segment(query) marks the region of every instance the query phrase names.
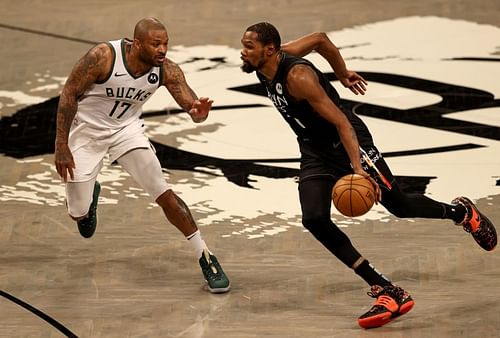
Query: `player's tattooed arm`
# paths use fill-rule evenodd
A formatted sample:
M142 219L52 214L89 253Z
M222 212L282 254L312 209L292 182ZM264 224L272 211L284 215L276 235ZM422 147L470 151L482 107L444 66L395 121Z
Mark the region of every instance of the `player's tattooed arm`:
M213 101L204 97L198 98L194 91L190 87L187 83L184 74L178 65L174 62L166 58L163 69L165 73L164 79L164 84L172 96L182 109L189 113L194 122L203 122L208 116Z
M67 140L71 124L77 111L77 103L80 96L94 83L105 75L107 75L107 69L105 69L109 62L108 61L111 51L107 44L99 44L87 52L74 66L67 80L60 96L57 115L56 143L67 143Z
M172 96L182 109L188 112L191 108L192 104L197 97L193 90L189 86L186 81L184 74L178 65L174 62L167 58L165 61L164 66L165 75L164 78L165 85L168 90Z
M73 179L73 171L75 164L70 150L68 146L68 139L70 128L77 110L78 100L85 90L98 80L103 79L109 71L111 56L112 52L109 46L105 44L99 44L93 48L76 63L67 80L60 96L57 112L55 147L55 163L57 171L64 181L67 181L68 175Z

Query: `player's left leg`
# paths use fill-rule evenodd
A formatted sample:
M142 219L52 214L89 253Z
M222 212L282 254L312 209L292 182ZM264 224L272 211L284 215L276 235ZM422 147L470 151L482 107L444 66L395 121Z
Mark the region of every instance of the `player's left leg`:
M230 282L217 259L209 249L204 241L187 205L178 195L173 192L166 182L159 161L151 148L138 148L130 151L120 157L118 161L122 166L135 180L158 204L162 209L168 220L183 233L186 238L192 245L206 281L207 281L209 291L213 293L222 293L230 290Z
M415 303L409 293L397 285L392 284L387 286L373 285L367 294L371 297L377 299L369 310L358 318L358 324L362 327L367 329L379 327L386 324L396 318L409 312L414 307Z
M366 170L372 174L377 179L382 191L382 199L381 204L394 215L401 218L413 218L415 217L437 219L449 219L453 221L458 225L462 225L465 231L470 232L477 243L484 249L488 251L493 250L497 243L497 236L495 228L492 222L483 214L478 209L467 197L460 197L455 199L449 204L433 200L423 194L417 193L407 193L403 192L384 159L375 147L364 147L370 158L372 163L378 168L375 171L365 160L363 164ZM382 181L376 171L378 170L391 184L390 188Z
M497 235L496 230L492 222L483 214L482 214L471 200L465 197L457 197L451 202L456 205L462 205L467 211L462 221L456 223L457 225L461 225L465 231L471 234L476 242L485 250L490 251L496 247L497 243Z

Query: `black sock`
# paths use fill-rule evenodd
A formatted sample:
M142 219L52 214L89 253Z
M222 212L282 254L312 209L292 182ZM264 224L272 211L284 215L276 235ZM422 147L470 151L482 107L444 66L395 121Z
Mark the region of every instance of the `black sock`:
M464 220L466 213L466 209L463 205L459 204L455 205L450 205L443 203L442 204L445 209L445 214L444 212L443 218L452 220L456 223L460 223Z
M376 285L384 286L393 284L387 277L380 273L365 259L358 267L354 269L355 273L361 277L364 280L371 286Z

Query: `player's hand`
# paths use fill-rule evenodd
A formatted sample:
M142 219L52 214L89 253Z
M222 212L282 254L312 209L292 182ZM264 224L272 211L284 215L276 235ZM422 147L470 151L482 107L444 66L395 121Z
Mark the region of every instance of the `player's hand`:
M67 144L56 144L55 149L55 163L58 174L62 177L63 181L66 182L68 181L68 174L72 181L74 178L73 170L75 166L74 160L70 150Z
M366 87L368 84L366 80L354 71L347 71L346 76L344 77L339 77L339 79L343 85L345 87L351 90L354 94L358 95L359 94L364 95L366 91Z
M375 204L378 204L379 200L380 202L382 198L382 192L379 185L378 184L367 172L362 169L358 169L360 170L354 170L354 174L358 174L368 179L372 184L374 188L375 194Z
M192 119L195 123L199 123L205 121L207 118L213 102L213 100L209 100L209 98L203 97L194 101L190 110L189 113Z

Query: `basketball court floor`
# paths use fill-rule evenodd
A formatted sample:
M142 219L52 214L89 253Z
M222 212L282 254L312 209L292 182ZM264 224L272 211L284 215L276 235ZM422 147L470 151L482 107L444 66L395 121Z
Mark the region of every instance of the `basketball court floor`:
M430 197L447 202L460 195L468 196L500 227L500 4L497 0L347 1L183 1L19 1L1 3L0 28L2 70L0 78L0 323L0 337L176 337L180 338L333 337L435 337L500 337L500 252L484 252L464 231L445 220L397 219L378 205L362 218L345 218L332 208L332 217L350 237L354 244L379 270L410 292L417 305L410 313L378 329L362 330L355 320L372 305L366 284L339 262L301 226L296 180L298 151L293 135L266 97L258 91L256 76L239 71L239 41L247 26L264 20L276 24L284 42L314 31L325 31L340 49L350 69L360 72L370 82L365 97L354 96L334 82L347 108L355 110L372 130L377 145L406 190L424 192ZM156 148L168 182L188 204L210 249L217 255L232 283L231 293L212 295L204 289L201 272L188 242L164 217L161 211L119 166L107 162L98 178L102 185L96 234L90 239L81 238L64 207L64 188L53 166L54 117L58 95L73 64L95 43L130 36L137 20L153 15L165 23L170 35L169 57L179 63L196 94L214 99L214 106L208 121L193 125L163 88L143 107L147 133ZM314 53L307 57L325 72L332 72L327 63Z

